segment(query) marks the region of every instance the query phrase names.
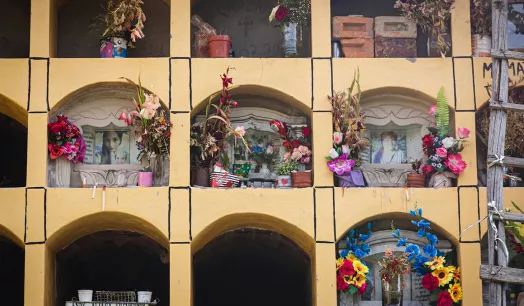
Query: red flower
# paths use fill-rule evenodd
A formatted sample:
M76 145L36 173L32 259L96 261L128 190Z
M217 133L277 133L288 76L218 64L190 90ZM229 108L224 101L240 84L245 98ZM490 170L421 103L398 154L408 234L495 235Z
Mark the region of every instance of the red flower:
M277 10L275 14L275 19L279 22L280 22L285 18L287 17L288 13L288 9L285 7L281 5L280 5Z
M439 282L438 278L434 277L431 273L428 273L423 277L422 282L422 287L431 292L432 292L438 288Z
M294 148L298 148L300 145L300 141L298 140L293 140L292 143L292 147Z
M427 164L426 164L422 167L422 171L424 175L426 175L432 172L433 170L434 172L434 167L431 166Z
M286 141L285 140L282 144L283 146L289 149L290 147L290 142Z
M337 290L347 290L349 286L344 280L341 274L338 274L337 277Z
M306 126L303 130L303 133L304 137L309 137L311 134L311 129L307 127Z
M50 153L50 157L51 159L55 159L63 155L63 152L60 146L56 145L48 144L48 149Z
M64 134L67 126L66 122L62 121L57 121L59 122L53 122L48 124L48 128L51 133L56 135L60 134Z
M67 121L67 117L66 117L62 115L58 115L57 118L57 122L65 122Z
M221 78L223 82L223 88L228 88L230 83L231 85L232 83L232 78L228 78L226 74L223 74L221 77Z
M448 291L441 291L438 296L437 301L437 306L451 306L453 303L453 301Z
M422 139L423 145L423 149L425 154L428 155L430 149L432 148L433 144L433 136L430 135L432 134L426 134Z
M367 288L367 284L365 281L362 286L358 289L358 293L359 295L363 295L365 292Z
M346 260L340 268L339 271L340 274L345 275L354 275L355 273L355 271L352 262L348 260Z

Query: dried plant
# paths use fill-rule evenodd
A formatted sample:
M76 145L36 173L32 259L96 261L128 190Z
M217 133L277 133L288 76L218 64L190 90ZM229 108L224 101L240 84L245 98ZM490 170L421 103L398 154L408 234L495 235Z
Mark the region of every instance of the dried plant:
M129 47L133 47L132 42L136 42L136 39L141 39L145 37L143 30L146 17L142 9L143 1L141 0L109 0L105 9L106 13L98 18L106 29L103 32L102 37L123 37L127 39Z
M473 34L477 34L483 36L491 36L492 30L491 7L492 5L491 0L472 0L470 7L471 21Z

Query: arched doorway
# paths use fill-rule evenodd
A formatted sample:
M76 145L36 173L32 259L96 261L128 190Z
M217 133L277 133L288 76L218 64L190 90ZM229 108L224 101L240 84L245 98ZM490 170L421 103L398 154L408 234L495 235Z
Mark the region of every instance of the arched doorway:
M24 274L25 258L24 249L5 236L0 236L0 288L2 288L2 305L23 306L24 304Z
M16 120L0 112L0 131L2 131L3 143L10 149L6 150L0 150L0 187L24 187L26 183L27 153L27 127ZM4 103L7 101L2 101L0 96L0 103Z
M232 306L249 305L256 306L261 305L312 306L312 260L300 247L288 238L276 232L250 228L243 228L226 232L218 236L193 255L193 298L195 306L225 305Z

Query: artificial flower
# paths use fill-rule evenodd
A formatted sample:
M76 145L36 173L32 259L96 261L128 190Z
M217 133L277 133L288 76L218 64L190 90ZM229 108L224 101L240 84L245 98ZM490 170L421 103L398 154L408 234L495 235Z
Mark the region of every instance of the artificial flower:
M136 39L141 39L145 37L145 35L140 28L136 27L134 29L130 31L131 40L134 42L136 42Z
M350 260L345 260L341 267L340 266L339 273L340 273L344 275L354 275L356 271L355 270L353 264Z
M365 292L367 288L367 284L365 281L360 287L358 291L359 296L360 295L363 295Z
M458 303L462 298L462 289L460 284L458 283L454 283L448 291L453 301L453 302Z
M56 144L48 144L48 149L50 154L50 158L53 159L55 159L63 155L64 152L62 151L61 147Z
M140 117L144 119L148 120L154 117L155 110L151 108L142 108L140 111Z
M430 259L426 257L421 255L418 255L415 259L414 263L413 264L413 269L411 269L417 273L417 274L421 275L425 275L428 271L426 264L429 260Z
M428 233L426 233L426 237L431 244L438 244L438 239L435 235Z
M444 138L442 141L443 146L447 149L454 147L457 142L453 137L446 137L448 138Z
M460 267L457 267L453 273L453 278L455 282L459 282L461 277Z
M389 248L388 247L385 251L385 256L388 257L393 255L393 253L391 249Z
M434 171L434 167L431 166L427 164L426 164L422 167L422 171L424 175L426 175Z
M347 275L342 275L344 282L348 284L349 285L354 285L355 283L354 277L350 275L349 275L345 274Z
M425 254L430 257L435 257L437 255L437 251L434 245L433 244L429 244L423 247L423 249Z
M337 274L337 290L341 290L344 291L348 289L349 287L348 283L345 281L343 276L339 274L338 276Z
M266 154L272 154L274 151L274 146L270 145L268 145L266 149Z
M275 16L277 11L279 7L280 6L275 6L272 10L269 16L269 22L273 22L271 21L275 20Z
M338 152L334 149L331 149L329 152L331 158L334 159L338 158L339 156Z
M343 133L339 132L334 132L333 135L333 139L334 143L338 144L342 143L343 139L344 138Z
M295 149L291 155L291 158L294 160L300 160L302 158L302 154L297 150L299 149Z
M67 126L67 123L63 121L56 121L58 122L53 122L48 124L48 128L51 133L56 134L65 134L65 130Z
M311 128L307 127L305 127L302 132L303 136L307 138L308 137L311 135Z
M307 157L303 158L301 162L304 164L309 164L311 162L311 158L310 157Z
M145 99L145 101L143 107L150 108L156 110L161 106L159 97L156 95L152 94L148 94L144 93Z
M443 158L447 157L448 151L447 153L447 149L443 147L440 147L436 149L436 152L438 156Z
M365 274L361 273L357 273L354 277L353 279L357 288L359 288L365 284L366 282L366 278Z
M236 134L242 137L244 136L246 132L244 126L237 126L234 131L235 131Z
M399 238L398 242L396 246L399 247L407 246L406 245L408 240L407 238Z
M444 286L448 284L453 278L453 273L455 269L455 267L451 266L446 266L448 267L443 267L439 269L433 270L432 275L436 277L439 281L439 286Z
M458 127L457 130L457 134L460 139L464 139L469 137L470 131L468 128L460 127Z
M337 259L336 262L336 270L338 271L340 268L344 263L345 262L344 258L341 257Z
M275 19L279 22L280 22L286 18L288 14L288 9L285 7L281 5L279 5L275 13Z
M365 274L369 272L369 268L361 262L359 260L355 260L353 263L354 268L357 273L361 274Z
M452 172L456 174L462 173L467 165L462 159L462 156L459 154L455 154L451 153L453 154L449 154L448 158L449 159L444 162L445 165L449 167Z
M426 264L432 271L437 269L437 270L442 268L445 262L445 260L443 256L435 256L433 260L431 261L426 262Z
M427 113L430 115L435 115L437 106L436 105L432 105L430 108L429 112Z
M439 285L439 281L438 278L437 278L430 273L426 273L422 279L422 287L431 292L432 292L437 289Z
M420 249L418 245L412 244L410 244L406 247L405 252L410 254L409 255L408 261L410 261L416 256L420 254Z
M441 291L438 296L437 299L437 306L451 306L453 303L453 301L448 291Z
M289 152L285 152L283 156L283 158L285 161L289 160L291 153Z
M355 254L351 253L347 253L349 254L346 256L346 260L347 259L353 262L358 261L357 255L356 257Z
M233 84L232 79L233 78L229 78L226 74L221 75L222 83L223 88L227 89L229 86L229 84Z
M125 111L123 111L119 117L119 118L117 119L122 120L126 123L126 125L130 126L132 123Z
M349 146L347 145L343 145L341 146L342 148L342 153L345 154L349 154L350 152Z
M298 148L298 152L300 152L300 154L305 155L307 155L309 150L309 148L307 146L301 145Z
M337 158L335 158L327 163L329 168L331 172L335 172L338 175L343 175L352 171L352 167L356 164L355 163L352 159L348 159L348 155L347 154L343 154Z

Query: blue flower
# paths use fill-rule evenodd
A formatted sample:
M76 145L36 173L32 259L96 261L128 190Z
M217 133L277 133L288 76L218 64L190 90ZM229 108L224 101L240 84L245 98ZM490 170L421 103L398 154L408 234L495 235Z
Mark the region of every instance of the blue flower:
M417 216L416 212L413 210L411 210L409 211L410 215L411 215L415 217Z
M430 222L426 220L423 219L418 222L412 220L411 223L415 225L420 228L430 229Z
M430 243L430 244L434 245L438 244L438 239L435 235L428 233L426 233L426 237Z
M425 237L426 235L425 229L424 228L420 228L417 233L417 236L421 237Z
M366 256L366 253L359 249L357 249L354 251L354 255L358 258L360 259L365 256Z
M349 253L349 250L345 250L347 249L343 250L342 250L340 254L340 255L342 258L346 258Z
M428 258L424 256L420 255L416 257L416 258L413 265L413 272L414 270L417 274L422 275L426 274L427 270L427 266L424 264L429 261L429 258Z
M372 234L371 230L370 232L369 230L367 234L360 234L359 237L362 242L365 242Z
M435 245L429 244L423 248L425 254L431 258L435 257L437 255L437 251L434 246Z
M362 244L361 247L361 249L364 253L369 254L370 250L370 249L369 245L366 244Z
M350 229L349 232L349 237L353 237L354 235L354 231L355 233L354 229Z
M406 238L400 238L398 241L397 245L395 246L400 247L406 246L408 239Z
M422 208L419 208L418 210L418 214L421 218L422 216Z
M413 259L414 257L420 254L420 249L418 245L410 244L406 247L406 248L405 252L409 253L409 256L408 261L414 260Z
M395 238L400 238L400 230L398 229L396 229L396 231L392 233L392 236Z
M437 252L437 256L440 256L438 257L442 256L442 257L446 256L446 253L443 252L439 250Z

